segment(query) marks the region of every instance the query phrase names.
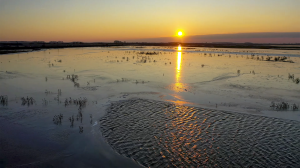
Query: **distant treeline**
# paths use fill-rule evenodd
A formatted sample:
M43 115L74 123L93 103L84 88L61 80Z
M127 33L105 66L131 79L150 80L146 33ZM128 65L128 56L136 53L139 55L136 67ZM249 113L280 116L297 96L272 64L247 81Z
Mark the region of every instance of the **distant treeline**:
M68 43L60 42L47 42L49 43L43 42L0 42L0 54L12 53L19 52L26 52L34 50L47 49L56 48L60 48L83 47L102 47L125 46L178 46L179 44L183 47L199 47L222 48L235 48L258 49L273 49L296 50L300 50L300 44L266 44L244 43L181 43L177 42L161 43L145 43L147 42L132 43L128 42L124 43L105 43L99 42L95 43L73 42Z

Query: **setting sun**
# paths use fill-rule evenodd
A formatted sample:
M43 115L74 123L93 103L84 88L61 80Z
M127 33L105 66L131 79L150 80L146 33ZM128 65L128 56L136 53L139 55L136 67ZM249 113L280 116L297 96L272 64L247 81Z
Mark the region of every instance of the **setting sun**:
M183 34L180 30L178 33L178 36L182 36Z

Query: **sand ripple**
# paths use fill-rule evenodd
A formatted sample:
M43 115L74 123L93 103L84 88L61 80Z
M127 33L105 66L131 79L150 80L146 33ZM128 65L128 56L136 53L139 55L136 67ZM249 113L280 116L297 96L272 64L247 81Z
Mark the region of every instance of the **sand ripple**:
M294 167L300 166L300 123L295 121L264 117L252 115L226 112L173 104L159 101L139 99L132 99L112 104L108 109L108 113L100 120L100 128L108 143L119 153L127 157L132 158L147 167L195 167L199 166L208 167L283 167L289 166Z

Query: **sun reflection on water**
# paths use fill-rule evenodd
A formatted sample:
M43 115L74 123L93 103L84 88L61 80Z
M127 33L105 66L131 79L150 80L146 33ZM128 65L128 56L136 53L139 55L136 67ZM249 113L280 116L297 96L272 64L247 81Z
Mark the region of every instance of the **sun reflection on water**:
M178 49L178 51L181 51L181 46L179 44Z
M190 86L186 83L184 83L182 78L183 66L182 68L183 58L182 47L179 45L177 48L177 64L175 68L174 83L171 84L167 86L167 88L174 91L178 93L183 92L187 92L190 88ZM190 104L190 103L184 100L180 94L173 94L169 96L171 96L176 99L174 100L166 100L172 102L173 102L177 104Z
M181 82L181 64L182 56L181 47L179 44L178 48L177 57L177 64L176 79L175 88L174 90L178 92L180 92L182 90L183 86L183 84Z
M178 52L177 59L177 67L176 80L177 78L176 82L178 83L180 79L180 75L181 65L181 52Z

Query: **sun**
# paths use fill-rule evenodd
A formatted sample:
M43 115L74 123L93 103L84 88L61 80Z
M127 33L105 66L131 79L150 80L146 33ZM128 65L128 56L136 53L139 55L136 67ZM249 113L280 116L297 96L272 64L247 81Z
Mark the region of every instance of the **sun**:
M178 36L182 36L183 34L180 30L178 33Z

